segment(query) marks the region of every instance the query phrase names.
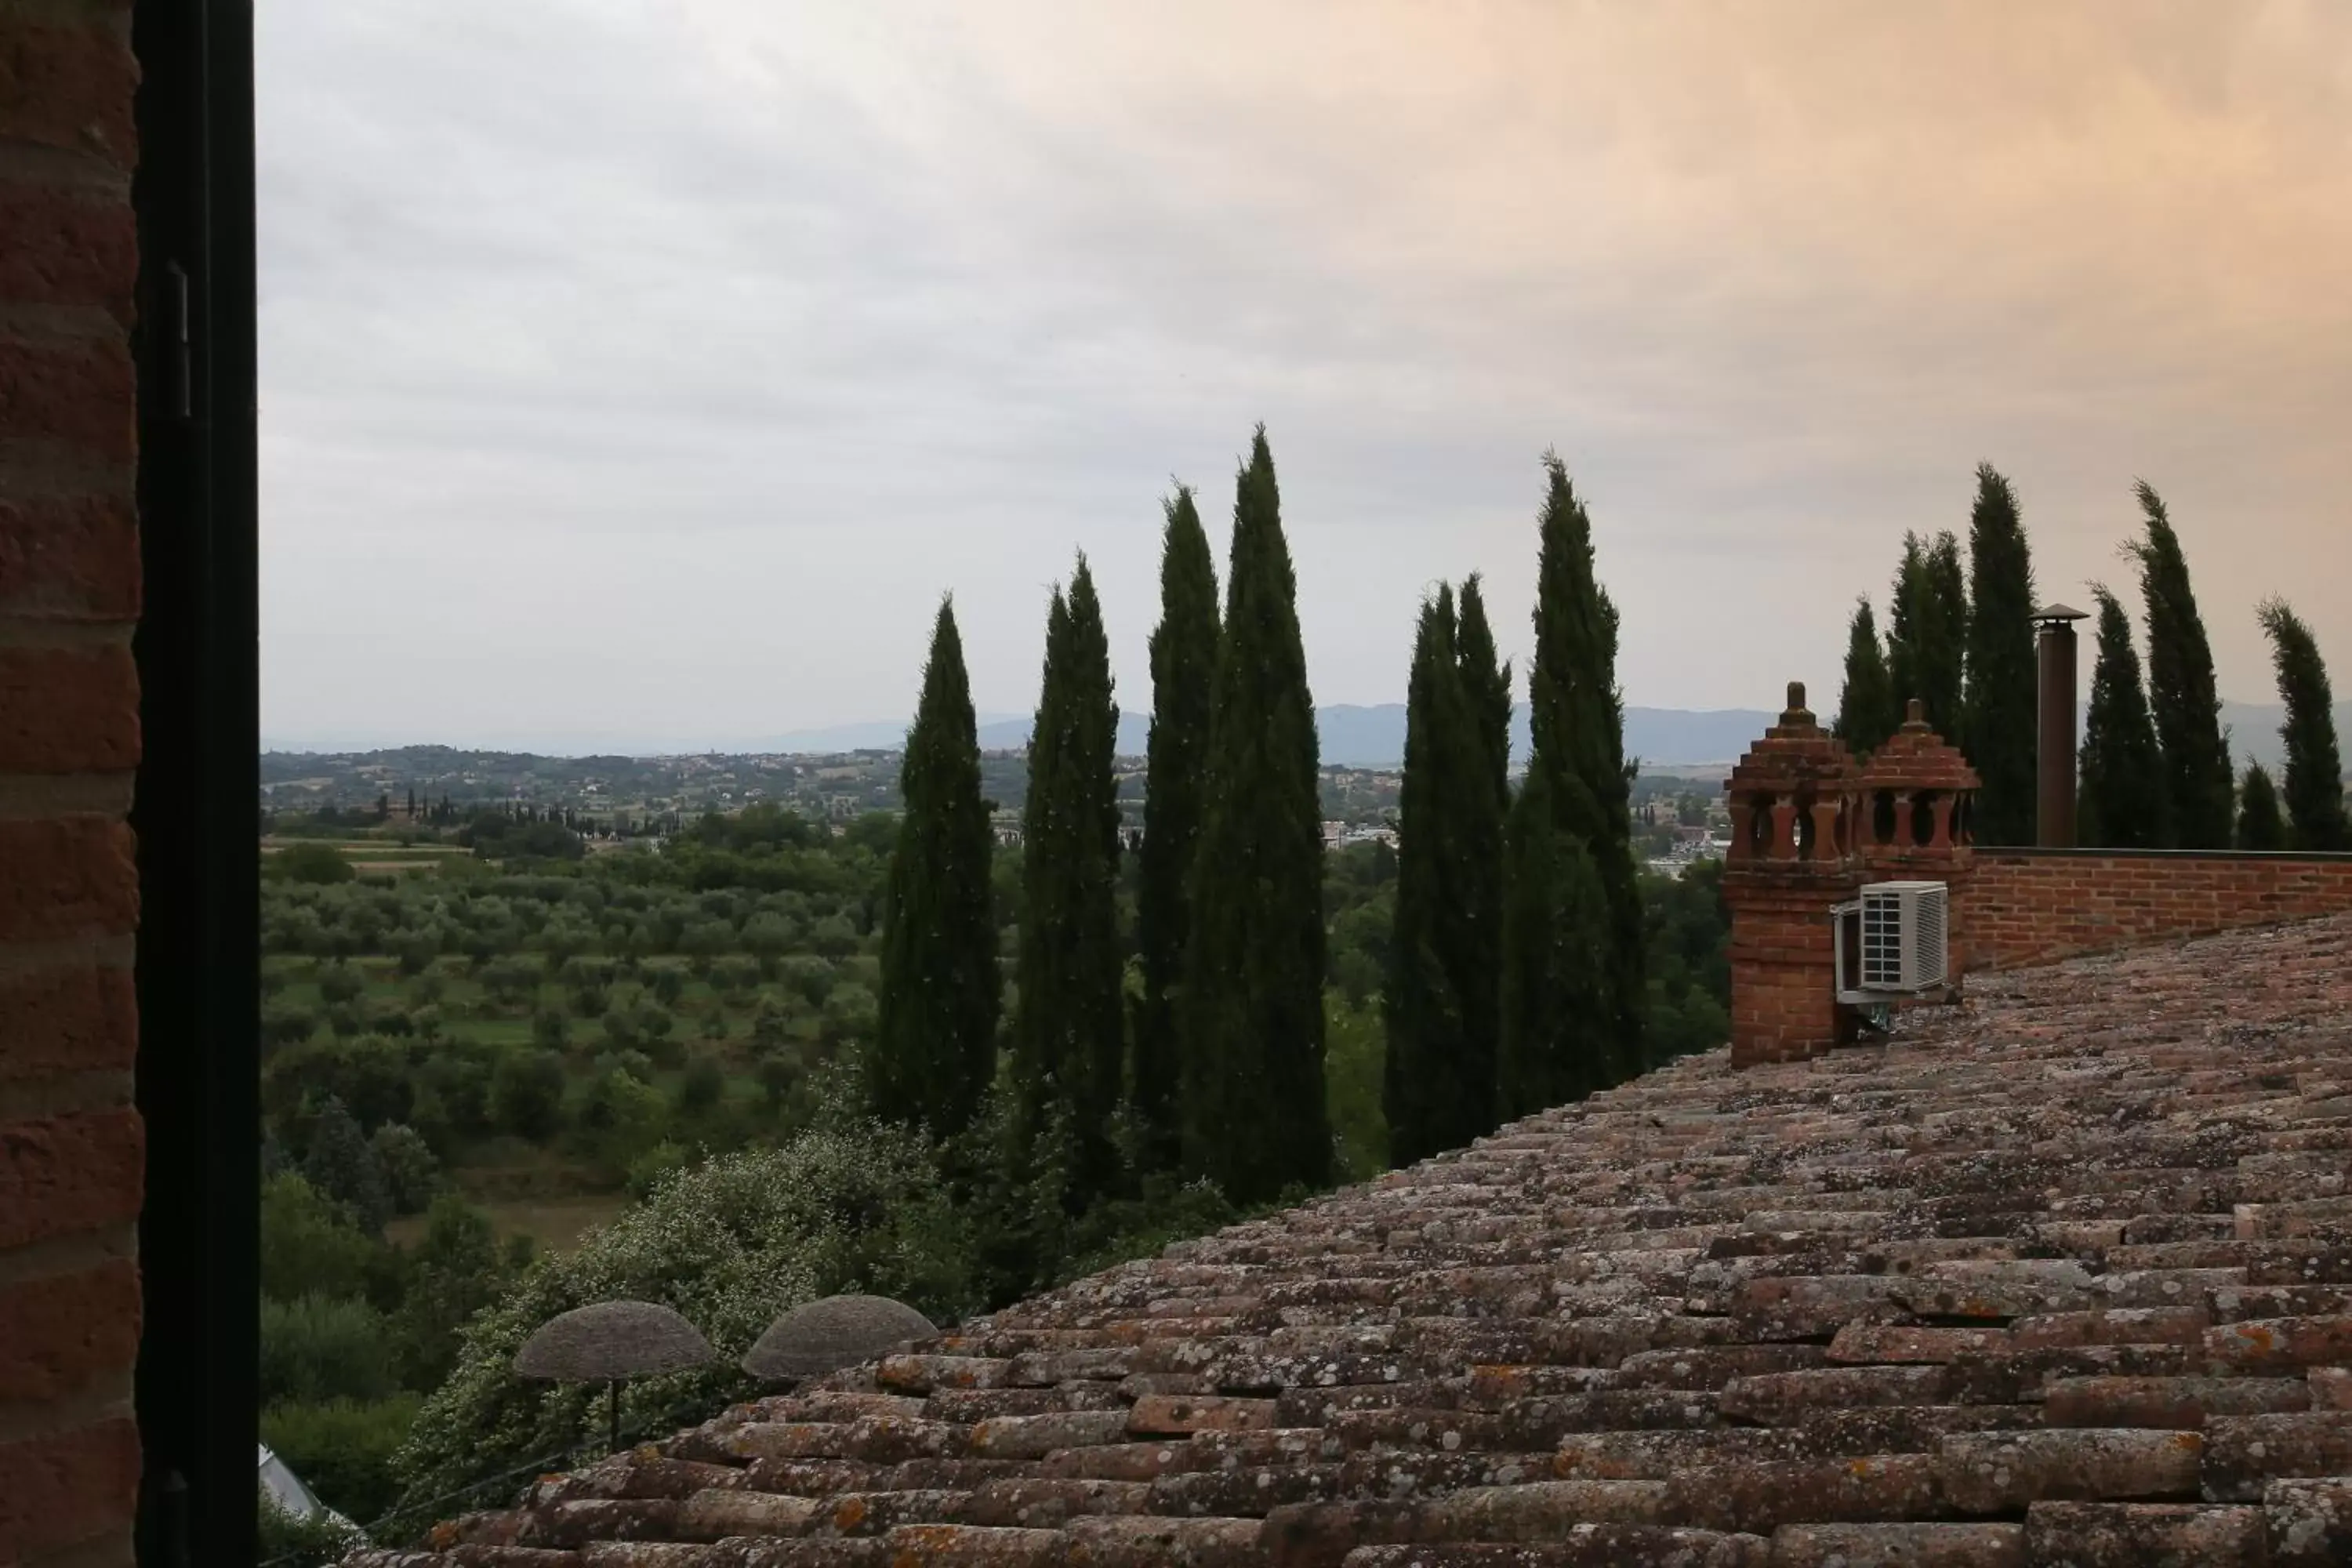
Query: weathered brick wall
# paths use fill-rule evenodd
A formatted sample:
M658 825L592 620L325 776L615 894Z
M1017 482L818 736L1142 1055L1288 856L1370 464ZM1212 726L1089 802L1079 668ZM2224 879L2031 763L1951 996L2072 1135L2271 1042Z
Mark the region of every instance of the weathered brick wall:
M135 415L130 333L138 261L130 184L135 152L130 5L81 0L0 0L0 1563L128 1563L140 1458L130 1399L140 1322L133 1234L142 1182L142 1129L131 1098L136 1022L131 978L137 889L128 812L140 745L137 684L130 641L142 594L134 508Z
M2195 852L1979 848L1971 879L1955 893L1954 933L1969 970L2006 969L2194 935L2352 911L2352 857Z

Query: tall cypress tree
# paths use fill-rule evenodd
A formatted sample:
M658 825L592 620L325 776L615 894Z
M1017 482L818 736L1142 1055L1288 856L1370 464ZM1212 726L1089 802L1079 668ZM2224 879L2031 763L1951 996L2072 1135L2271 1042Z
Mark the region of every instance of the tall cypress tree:
M2159 746L2172 845L2186 848L2225 848L2231 840L2232 768L2221 727L2213 663L2179 542L2158 492L2142 480L2135 487L2146 518L2146 537L2126 546L2139 563L2148 642L2147 676L2149 705Z
M1899 710L1870 600L1861 595L1849 626L1849 645L1845 658L1843 684L1832 731L1859 759L1885 743L1900 725Z
M2163 846L2168 837L2160 753L2142 684L2141 670L2129 619L2116 597L2105 585L2092 586L2098 610L2097 645L2085 734L2079 760L2078 837L2084 847L2149 847Z
M1941 735L1957 735L1964 686L1966 605L1966 580L1956 536L1948 531L1931 539L1906 531L1904 556L1895 582L1888 658L1898 715L1912 698L1922 701L1927 721Z
M1231 1201L1244 1205L1267 1201L1294 1182L1318 1187L1328 1180L1332 1152L1325 1091L1323 866L1316 728L1297 615L1295 577L1281 526L1275 469L1262 425L1238 480L1225 612L1215 680L1182 1008L1183 1137L1186 1164L1213 1179Z
M1499 844L1483 863L1472 842L1475 817L1492 813L1484 719L1461 656L1453 593L1444 586L1422 608L1409 691L1391 967L1383 992L1387 1049L1383 1099L1393 1164L1402 1165L1465 1143L1491 1128L1496 1101L1492 1037L1475 1038L1472 1014L1479 988L1496 985L1499 977L1477 964L1477 881L1486 866L1501 866ZM1491 997L1481 1012L1490 1023L1495 1008Z
M961 1132L993 1076L1001 992L991 877L993 838L981 787L975 721L952 602L943 602L936 621L917 718L908 739L901 776L902 816L884 891L881 913L880 993L874 1047L867 1062L869 1096L876 1113L902 1122L921 1123L940 1138Z
M2237 849L2253 851L2278 851L2289 847L2289 827L2282 813L2278 794L2270 774L2258 763L2250 763L2241 793L2235 843Z
M1618 614L1596 578L1590 520L1556 454L1545 454L1548 491L1541 520L1535 654L1529 679L1531 750L1528 773L1507 823L1498 1106L1502 1116L1518 1115L1631 1077L1643 1066L1641 1029L1644 1001L1643 922L1631 842L1630 775L1622 753L1622 710L1614 674Z
M2035 603L2029 547L2011 484L1988 464L1979 464L1969 537L1965 698L1958 742L1983 783L1975 798L1973 829L1977 840L1994 845L2030 845L2037 835L2038 673L2032 619Z
M2342 758L2334 720L2331 683L2314 636L2283 599L2273 596L2260 605L2259 617L2272 642L2278 685L2286 715L2280 733L2285 743L2284 801L2291 846L2301 850L2335 852L2352 849L2352 826L2347 826Z
M1202 773L1206 762L1219 631L1213 556L1189 487L1181 487L1165 507L1160 619L1150 643L1154 703L1148 743L1145 833L1139 861L1138 934L1143 990L1134 1026L1133 1104L1144 1131L1143 1157L1150 1169L1173 1169L1181 1159L1179 994L1191 922L1190 886L1201 824Z
M1478 574L1473 574L1462 584L1455 646L1470 715L1474 762L1461 801L1456 838L1462 858L1459 894L1459 986L1465 999L1465 1078L1480 1082L1482 1098L1475 1111L1474 1137L1493 1129L1496 1112L1494 1088L1499 1043L1505 830L1509 805L1511 670L1497 654Z
M1057 588L1052 596L1040 698L1030 744L1023 837L1023 900L1013 1047L1022 1110L1034 1120L1051 1100L1066 1105L1076 1149L1069 1199L1077 1209L1110 1188L1118 1163L1108 1132L1121 1094L1124 1057L1123 963L1115 906L1119 825L1113 763L1117 721L1108 644L1092 576L1081 553L1066 599Z

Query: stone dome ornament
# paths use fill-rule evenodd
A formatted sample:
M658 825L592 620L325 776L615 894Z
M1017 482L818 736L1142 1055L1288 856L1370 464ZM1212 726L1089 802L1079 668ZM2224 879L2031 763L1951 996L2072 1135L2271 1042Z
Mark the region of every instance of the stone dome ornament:
M805 1379L861 1363L936 1333L939 1330L919 1310L892 1299L847 1293L799 1305L775 1320L740 1363L752 1375L773 1382Z
M611 1447L618 1449L620 1387L624 1382L708 1364L716 1353L705 1336L677 1311L656 1303L622 1300L585 1305L558 1315L537 1330L516 1354L512 1368L522 1377L561 1382L604 1383L608 1385L608 1435Z

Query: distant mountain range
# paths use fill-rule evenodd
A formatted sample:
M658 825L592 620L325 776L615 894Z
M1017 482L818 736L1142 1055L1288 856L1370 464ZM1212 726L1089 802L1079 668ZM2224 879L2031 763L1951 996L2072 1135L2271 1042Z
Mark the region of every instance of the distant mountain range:
M1630 706L1625 712L1626 752L1651 772L1719 772L1736 761L1778 716L1759 710L1692 710ZM1370 768L1401 766L1406 725L1403 703L1374 705L1332 705L1317 710L1322 760L1326 764ZM860 750L898 750L907 727L898 722L865 722L747 739L737 743L692 749L736 753L835 752ZM2225 702L2222 713L2241 769L2250 759L2275 771L2283 765L2284 747L2278 733L2284 714L2279 706ZM1026 746L1032 721L1028 715L980 714L977 738L984 750L1017 750ZM551 756L599 752L639 755L677 752L684 748L629 746L601 738L593 743L569 747L541 742L534 749ZM1126 711L1119 721L1118 745L1122 755L1144 755L1149 730L1149 711ZM264 751L295 752L358 751L371 748L344 742L328 744L274 739L264 741ZM1523 702L1514 707L1514 761L1525 761L1528 749L1527 709ZM2338 734L2352 748L2352 702L2336 708Z
M1778 717L1761 710L1735 710L1698 711L1631 707L1626 711L1626 749L1648 766L1729 764ZM1406 706L1400 704L1332 705L1317 710L1321 758L1328 765L1393 768L1402 763L1406 725ZM799 731L760 742L747 749L782 752L895 749L904 742L904 726L870 723ZM982 715L978 729L979 744L989 751L1025 748L1033 721L1027 716ZM1123 755L1140 756L1148 747L1149 712L1121 712L1117 746ZM1527 712L1523 703L1514 709L1514 759L1523 761L1529 747Z

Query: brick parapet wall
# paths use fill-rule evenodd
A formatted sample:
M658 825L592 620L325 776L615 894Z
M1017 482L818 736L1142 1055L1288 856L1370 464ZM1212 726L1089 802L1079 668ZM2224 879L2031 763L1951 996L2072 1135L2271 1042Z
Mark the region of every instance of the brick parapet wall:
M2191 936L2352 911L2352 855L2186 851L2073 850L1979 847L1971 877L1955 890L1953 926L1958 958L1971 971L2015 968Z
M133 1240L143 1181L142 1126L131 1096L136 1023L131 977L138 889L128 814L140 747L138 682L131 646L142 590L135 506L136 415L131 336L139 257L131 191L135 83L128 5L88 0L0 0L0 1563L129 1563L140 1458L130 1401L141 1318Z

